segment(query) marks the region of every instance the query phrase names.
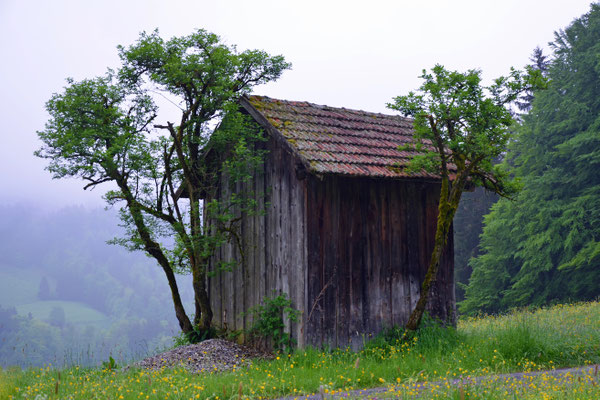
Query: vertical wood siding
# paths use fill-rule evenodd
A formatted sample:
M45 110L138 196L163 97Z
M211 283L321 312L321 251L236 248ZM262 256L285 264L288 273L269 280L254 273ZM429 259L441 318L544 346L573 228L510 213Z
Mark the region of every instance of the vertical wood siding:
M327 177L322 180L310 179L308 187L307 237L308 249L308 302L311 306L310 318L307 322L307 345L360 348L365 341L385 327L405 324L419 296L421 283L425 275L433 246L436 224L439 184L432 183L354 178ZM446 248L428 308L429 315L454 323L453 247L451 241Z
M293 306L303 312L300 322L285 327L299 345L361 348L365 341L385 327L404 324L417 301L433 247L436 224L439 184L407 180L376 179L329 176L321 179L311 176L301 180L296 177L296 160L271 137L265 144L268 154L265 162L247 189L255 191L259 209L265 209L265 213L243 217L239 227L243 245L244 263L238 249L232 244L222 245L211 263L213 270L217 260L229 261L236 260L237 264L232 271L217 273L209 279L209 291L213 308L215 325L235 330L250 328L251 316L241 314L265 299L284 292L290 296ZM455 311L452 233L449 239L428 306L430 315L454 324ZM239 191L243 189L239 184L232 188L223 175L218 195L222 199L228 198L232 190Z
M232 189L238 192L244 189L254 192L258 203L257 209L265 212L243 216L238 227L242 241L243 255L233 243L223 245L212 259L210 267L213 272L218 261L237 261L232 271L220 272L209 278L209 292L214 314L213 322L217 326L233 330L248 329L252 323L252 317L243 313L263 302L264 297L273 297L282 293L287 294L292 301L292 306L303 311L306 307L305 275L307 271L305 233L305 181L298 180L295 173L295 166L293 158L276 144L275 140L271 138L265 145L268 151L264 165L255 175L254 179L244 188L240 183ZM303 323L301 319L298 323L286 325L286 330L302 347L304 344ZM221 179L218 195L219 199L226 199L232 194L225 174Z

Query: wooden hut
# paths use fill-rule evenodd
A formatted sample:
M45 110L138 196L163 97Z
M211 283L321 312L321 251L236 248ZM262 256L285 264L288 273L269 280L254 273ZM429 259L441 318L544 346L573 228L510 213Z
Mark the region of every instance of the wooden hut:
M412 140L412 125L410 120L401 117L256 96L241 99L241 106L264 130L267 139L263 144L268 151L263 167L256 173L251 189L258 194L257 201L266 213L243 217L240 226L244 260L234 245L225 245L217 252L213 263L237 259L239 264L231 271L219 273L209 279L209 291L216 325L234 329L249 328L252 318L242 313L276 293L286 293L301 313L300 321L285 327L299 345L360 348L366 340L386 327L405 324L417 300L433 246L440 186L439 177L425 173L408 175L399 168L412 154L398 150L398 145ZM428 314L453 324L455 313L452 233L450 236L428 306ZM227 185L222 184L217 195L223 199L231 195Z

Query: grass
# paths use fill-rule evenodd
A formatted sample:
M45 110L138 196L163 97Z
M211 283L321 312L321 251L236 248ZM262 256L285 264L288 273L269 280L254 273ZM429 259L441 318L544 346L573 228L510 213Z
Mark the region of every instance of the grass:
M108 317L103 313L79 302L50 300L48 301L38 301L26 304L16 306L18 314L25 315L32 314L33 318L41 320L48 320L52 309L55 307L62 307L65 314L66 322L78 325L92 325L100 328L107 325Z
M451 386L444 383L451 380L517 371L541 370L600 363L600 302L561 305L532 312L521 311L502 316L476 318L460 321L457 331L431 325L422 330L419 335L408 342L378 339L357 354L344 349L325 353L311 348L291 355L281 355L272 361L255 362L250 368L224 373L211 372L200 375L190 375L182 368L154 371L132 370L125 372L110 370L73 368L61 371L50 368L0 371L0 399L35 399L38 394L40 399L178 399L211 398L216 400L239 398L255 399L322 392L329 393L373 387L386 387L389 392L376 395L381 397L465 399L469 398L518 399L572 398L599 399L598 377L586 376L581 379L553 378L549 376L540 376L523 383L493 379L480 385ZM413 387L416 381L428 383L427 389L418 393Z
M86 326L90 325L100 328L104 327L108 322L108 317L104 314L80 302L48 300L50 301L38 301L38 295L39 285L43 275L43 271L32 269L25 270L2 265L0 268L0 306L5 308L10 307L15 307L19 315L24 316L28 316L30 312L33 318L41 320L48 320L52 308L60 306L64 310L67 323Z

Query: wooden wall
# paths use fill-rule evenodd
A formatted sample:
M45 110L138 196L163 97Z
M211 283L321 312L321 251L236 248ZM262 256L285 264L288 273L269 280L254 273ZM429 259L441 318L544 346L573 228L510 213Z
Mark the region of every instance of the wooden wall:
M303 180L296 177L296 160L272 136L265 145L269 152L265 163L249 187L256 192L260 210L264 208L266 213L242 218L240 227L245 257L244 264L239 250L232 244L222 246L215 258L226 261L237 260L239 264L230 272L221 272L209 279L209 293L213 308L215 325L235 330L249 328L252 320L241 314L274 294L287 293L292 300L292 305L302 312L301 322L285 328L300 345L361 348L364 342L383 328L405 323L418 298L433 246L436 223L439 184L405 180L375 179L328 176L322 179L310 175ZM428 307L429 314L454 324L455 311L452 232ZM224 176L219 196L226 199L233 190L241 190L240 184L231 189Z
M439 184L409 181L357 178L326 177L322 180L311 178L308 185L307 207L308 271L307 345L360 348L365 341L385 327L405 324L418 299L421 282L425 275L433 246L436 223ZM431 315L454 323L453 245L451 240L445 252L428 310Z
M242 316L243 312L261 303L265 296L270 297L283 293L288 294L292 301L292 307L304 311L306 299L305 293L307 256L305 216L305 190L306 180L299 180L295 173L295 162L292 156L271 138L265 144L268 153L263 167L247 189L254 191L258 200L258 208L267 212L242 218L239 228L242 238L245 263L241 262L241 254L234 244L223 245L210 265L213 270L216 259L225 261L236 260L238 265L230 272L221 272L209 279L208 285L214 316L214 325L236 330L249 328L252 322L250 316ZM291 326L286 326L286 330L303 347L302 321ZM224 175L218 192L220 198L227 198L232 191ZM233 190L239 191L242 185L238 184Z

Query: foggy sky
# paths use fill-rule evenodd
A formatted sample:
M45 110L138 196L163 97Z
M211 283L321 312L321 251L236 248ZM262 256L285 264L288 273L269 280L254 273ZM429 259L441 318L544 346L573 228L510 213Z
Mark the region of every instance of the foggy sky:
M83 184L75 180L53 180L44 168L46 162L31 155L39 146L36 131L42 129L48 117L43 104L64 86L66 76L78 80L103 74L107 67L118 67L116 46L132 44L142 30L150 31L158 27L164 38L191 33L195 28L203 28L218 34L229 44L236 44L239 50L256 47L272 54L283 54L294 66L277 82L256 88L255 93L290 100L304 100L319 104L384 112L386 102L419 86L420 70L440 63L452 69L480 68L487 80L507 73L511 66L523 68L536 45L546 48L555 31L564 28L573 20L589 10L589 0L411 0L381 1L319 0L289 1L285 0L165 1L152 0L54 1L0 0L0 204L27 202L50 209L77 204L101 206L102 187L92 192L82 190Z

